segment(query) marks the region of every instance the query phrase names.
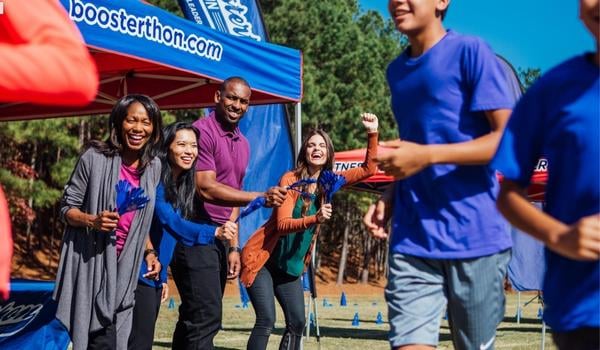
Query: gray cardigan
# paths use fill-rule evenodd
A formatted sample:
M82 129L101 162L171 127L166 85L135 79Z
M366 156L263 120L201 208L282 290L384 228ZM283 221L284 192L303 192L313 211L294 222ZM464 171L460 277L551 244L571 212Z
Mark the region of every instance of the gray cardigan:
M64 233L55 289L53 297L59 302L56 315L69 331L74 350L87 349L89 333L99 330L110 325L115 321L117 330L117 349L126 349L127 339L131 329L131 320L138 275L148 232L150 228L155 201L155 194L161 171L160 161L155 157L148 165L140 179L140 185L151 200L145 208L137 211L130 228L126 242L118 259L116 252L116 235L67 225ZM90 147L80 158L65 188L61 204L61 218L72 208L78 208L82 211L91 214L97 214L104 210L114 210L116 199L115 185L118 181L121 162L121 156L107 157Z

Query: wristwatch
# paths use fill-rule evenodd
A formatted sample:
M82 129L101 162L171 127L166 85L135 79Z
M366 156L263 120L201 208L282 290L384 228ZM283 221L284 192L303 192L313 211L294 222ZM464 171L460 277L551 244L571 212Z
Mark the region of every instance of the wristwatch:
M241 248L238 246L234 246L236 247L229 247L228 252L229 253L235 252L240 253L241 253Z
M144 252L144 260L148 255L152 254L156 257L158 258L158 252L156 250L152 249L146 249Z

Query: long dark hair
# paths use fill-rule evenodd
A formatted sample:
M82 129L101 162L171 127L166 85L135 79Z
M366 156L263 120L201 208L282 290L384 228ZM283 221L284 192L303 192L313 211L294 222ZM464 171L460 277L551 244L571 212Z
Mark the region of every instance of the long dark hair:
M127 116L129 107L136 102L140 103L146 110L153 126L153 130L149 140L143 147L140 153L140 163L137 170L141 174L149 163L157 154L162 138L162 118L159 107L151 98L145 95L137 94L129 94L120 98L114 105L109 118L109 136L105 142L99 141L90 141L89 146L93 147L96 151L110 157L120 154L123 150L122 129L123 121Z
M195 195L196 191L195 186L195 168L197 157L194 161L191 168L187 170L183 170L179 177L176 180L173 175L169 154L170 145L174 142L177 132L181 130L192 130L198 140L200 135L199 130L190 123L186 122L174 122L163 129L164 141L160 149L159 156L161 160L162 164L161 180L165 188L165 200L169 203L176 209L180 210L184 218L189 219L193 217L197 199Z
M297 178L301 179L310 177L309 176L307 157L307 149L310 138L316 135L320 135L324 139L327 150L327 158L319 176L321 176L323 170L333 171L334 155L334 149L332 141L326 132L320 128L318 129L313 129L309 131L304 139L299 151L296 163L296 167L293 171ZM318 184L316 193L317 197L315 201L318 207L320 207L323 192L320 184ZM305 205L302 210L303 216L309 204L305 199ZM304 186L303 191L307 191L307 186Z

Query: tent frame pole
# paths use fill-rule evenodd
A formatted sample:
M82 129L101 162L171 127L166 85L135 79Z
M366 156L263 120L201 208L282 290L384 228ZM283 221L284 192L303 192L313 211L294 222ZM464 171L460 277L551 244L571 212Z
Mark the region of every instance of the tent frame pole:
M295 146L294 159L296 160L299 151L302 143L302 132L301 109L301 103L299 102L295 104L295 117L294 121L295 135Z

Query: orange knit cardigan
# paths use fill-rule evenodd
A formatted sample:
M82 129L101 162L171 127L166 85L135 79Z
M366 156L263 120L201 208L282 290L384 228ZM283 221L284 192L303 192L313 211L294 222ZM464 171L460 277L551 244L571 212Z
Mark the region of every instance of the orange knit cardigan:
M318 223L316 215L312 215L301 218L293 218L292 213L299 196L298 191L288 191L286 198L281 206L274 209L272 214L268 221L251 236L243 248L241 256L242 268L240 279L244 286L250 287L259 271L267 261L281 236L291 233L303 231ZM375 174L377 169L373 159L377 154L378 132L368 133L368 146L364 164L360 167L340 172L346 179L346 186L356 183ZM299 180L292 171L283 174L279 186L286 187ZM316 236L315 235L305 258L305 265L308 263Z

